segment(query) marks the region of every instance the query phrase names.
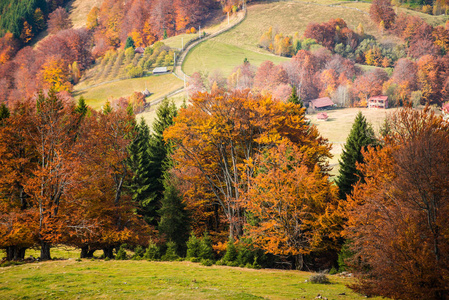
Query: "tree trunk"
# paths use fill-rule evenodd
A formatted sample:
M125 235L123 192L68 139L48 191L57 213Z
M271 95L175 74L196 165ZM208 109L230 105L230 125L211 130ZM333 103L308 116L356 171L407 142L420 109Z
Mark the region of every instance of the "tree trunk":
M8 246L6 249L6 258L8 261L17 260L23 260L25 256L25 252L27 248L22 248L18 246Z
M113 258L113 248L112 246L108 246L103 248L104 256L106 258L114 259Z
M80 258L87 258L88 256L88 248L90 248L86 245L87 246L82 246L81 249Z
M296 270L302 270L304 266L304 258L302 254L299 254L294 257L295 267Z
M43 260L51 260L50 251L50 244L44 241L42 241L41 244L41 248L40 259Z

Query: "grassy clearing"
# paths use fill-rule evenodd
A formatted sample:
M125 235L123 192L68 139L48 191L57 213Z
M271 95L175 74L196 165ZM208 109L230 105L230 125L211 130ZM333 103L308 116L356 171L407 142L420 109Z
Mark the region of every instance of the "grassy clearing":
M86 25L87 16L91 9L95 6L100 7L104 0L73 0L71 1L70 1L67 7L69 8L70 18L72 21L74 28L78 28L83 27Z
M317 114L308 115L308 117L314 125L316 125L321 135L329 140L333 145L331 152L334 156L329 162L333 169L330 175L336 175L338 172L338 160L340 157L342 152L342 148L349 134L356 116L360 110L366 118L372 125L375 132L378 133L381 126L388 114L393 113L396 109L381 110L362 108L347 108L345 109L339 109L326 111L329 117L328 121L318 121L316 117Z
M170 74L154 76L123 80L111 83L105 84L82 91L75 92L74 95L78 99L81 95L85 98L88 105L95 109L99 109L109 98L115 99L121 97L126 97L137 91L140 92L147 88L152 94L146 101L150 101L163 96L183 86L183 81Z
M183 44L185 46L189 41L194 39L198 37L198 34L179 34L181 35L174 36L166 39L162 41L163 43L171 48L181 49Z
M264 54L245 49L231 44L216 41L215 38L198 45L188 55L183 65L183 70L190 75L196 72L209 72L217 69L222 71L224 75L229 75L235 66L243 64L244 58L246 58L255 66L259 66L263 61L270 60L276 63L276 64L288 60L288 58L281 57L272 55L268 52Z
M274 299L290 299L297 298L314 299L318 294L329 299L364 299L363 296L355 294L343 285L350 281L336 276L329 276L332 283L327 285L306 283L311 274L306 272L274 270L257 270L214 266L208 267L188 262L109 261L82 261L68 260L37 263L8 267L0 269L0 290L3 298L12 299L89 299L96 298L119 299Z
M139 114L136 117L139 121L142 117L151 128L153 122L156 117L156 113L157 109L160 104L156 104L156 105L151 106L149 110ZM188 102L188 98L187 93L183 92L181 93L176 95L169 98L169 99L174 101L175 104L179 109L184 102L184 101Z

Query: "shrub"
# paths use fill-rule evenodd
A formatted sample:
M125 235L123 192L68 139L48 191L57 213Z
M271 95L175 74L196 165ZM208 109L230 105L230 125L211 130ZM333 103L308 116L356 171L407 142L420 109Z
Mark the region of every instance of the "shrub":
M133 255L132 259L138 259L136 260L142 259L145 254L145 253L142 247L140 245L136 247L134 251L134 255Z
M232 238L228 240L226 252L223 258L223 261L226 262L226 263L235 261L237 258L238 253L234 243L234 239Z
M206 266L212 266L213 264L213 260L209 259L202 259L201 261L201 265Z
M122 245L121 245L118 251L115 259L118 260L124 260L128 259L125 248L126 248L126 245L124 244Z
M152 261L159 259L160 255L160 252L158 246L152 241L150 241L149 244L148 248L147 248L143 258L147 260Z
M309 280L310 282L314 284L329 284L330 282L326 275L321 273L313 275L309 278Z
M105 261L109 261L110 259L111 258L107 257L103 260Z
M174 261L179 259L179 257L176 253L176 243L171 241L166 244L167 245L167 249L165 254L162 256L162 260L167 261Z
M204 235L199 244L199 257L203 259L206 259L213 260L214 257L212 245L212 241L206 230L206 232L205 231Z
M333 275L338 273L338 270L334 267L336 266L332 266L331 270L329 272L330 275Z
M200 253L201 241L195 236L193 232L192 232L187 242L187 253L186 257L189 258L196 258L200 257Z
M345 262L347 259L352 257L353 255L353 254L350 250L350 241L346 241L343 245L339 254L338 253L338 258L337 260L339 267L338 271L340 272L347 271L347 266Z

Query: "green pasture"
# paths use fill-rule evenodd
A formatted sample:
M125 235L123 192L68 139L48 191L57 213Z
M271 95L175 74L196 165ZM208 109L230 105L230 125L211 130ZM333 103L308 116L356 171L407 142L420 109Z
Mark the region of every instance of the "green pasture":
M314 299L319 295L328 299L364 299L364 296L354 293L344 285L350 283L352 279L329 276L331 284L313 284L307 281L312 274L307 272L264 269L260 270L216 266L206 267L197 263L185 262L167 262L86 260L78 261L71 259L62 261L52 261L0 268L0 293L3 299Z
M164 74L166 75L161 75L145 77L133 79L127 79L101 85L81 91L75 91L74 95L77 99L82 95L86 100L87 104L93 108L98 109L110 98L115 99L122 97L130 96L134 92L139 92L144 91L146 87L153 94L147 98L149 102L165 95L176 89L183 87L184 82L171 74Z

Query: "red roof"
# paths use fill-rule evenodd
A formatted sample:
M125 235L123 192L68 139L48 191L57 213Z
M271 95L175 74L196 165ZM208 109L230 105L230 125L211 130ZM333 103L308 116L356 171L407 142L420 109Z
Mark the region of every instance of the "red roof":
M375 100L379 101L377 100L386 101L388 98L388 96L373 96L368 99L370 100Z
M324 98L320 98L312 100L311 101L312 103L315 108L320 108L329 106L333 106L334 104L332 100L328 97L322 97Z
M135 53L143 54L145 50L143 50L145 49L141 47L137 47L135 50Z
M328 115L324 112L322 113L318 113L317 115L317 119L326 120L328 119Z

